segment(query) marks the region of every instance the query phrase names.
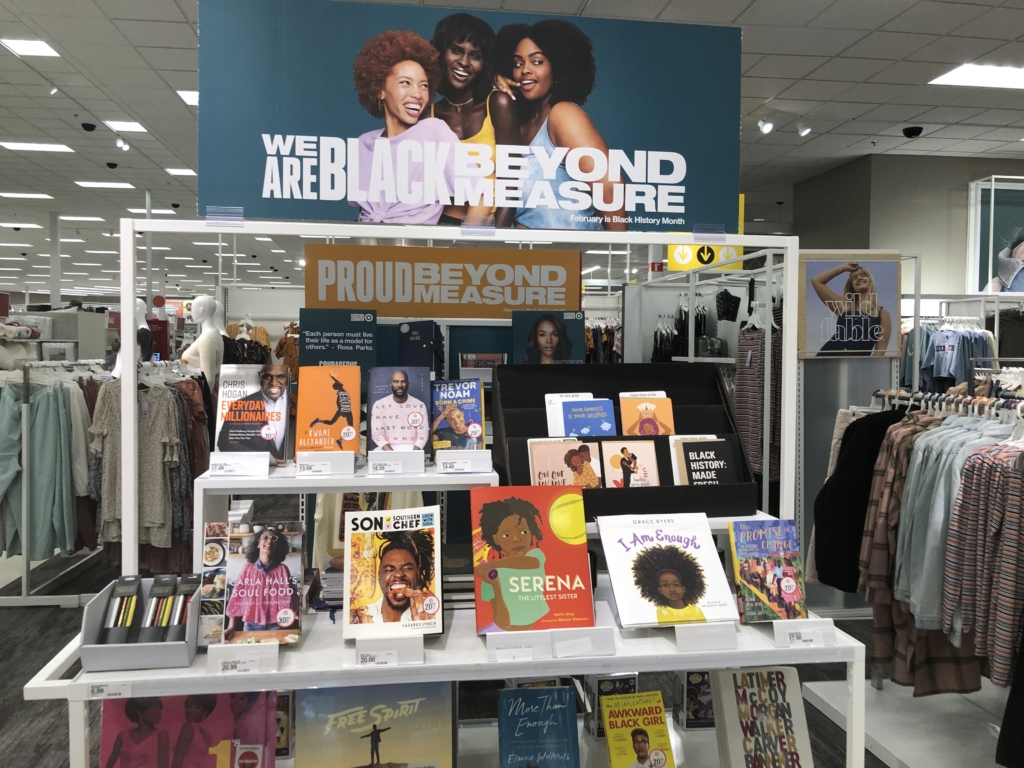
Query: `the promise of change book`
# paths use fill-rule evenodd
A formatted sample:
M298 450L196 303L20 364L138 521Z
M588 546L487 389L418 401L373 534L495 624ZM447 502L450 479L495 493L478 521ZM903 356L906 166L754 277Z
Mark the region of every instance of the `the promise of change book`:
M807 618L802 561L795 520L752 520L730 522L730 542L735 581L737 585L742 621L746 623L784 619Z

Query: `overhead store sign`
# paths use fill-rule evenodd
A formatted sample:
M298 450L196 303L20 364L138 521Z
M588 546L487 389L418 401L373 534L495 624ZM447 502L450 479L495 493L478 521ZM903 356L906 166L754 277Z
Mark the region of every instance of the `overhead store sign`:
M717 264L719 269L742 269L742 263L738 260L742 254L741 249L733 246L723 245L695 244L668 245L668 271L687 271Z
M545 250L511 250L310 244L305 247L305 307L361 309L374 309L379 317L511 318L514 309L557 310L579 310L581 293L581 254L577 251Z
M440 79L426 72L439 64L431 40L437 27L451 24L452 11L438 8L347 3L330 0L222 0L202 4L200 22L199 211L215 206L242 207L247 218L437 224L442 214L461 217L453 207L477 205L480 216L495 210L497 225L548 229L664 231L711 225L736 230L739 178L740 32L738 28L485 12L462 15L456 25L483 38L498 32L499 44L485 43L480 68L454 74L456 65L440 57ZM387 84L403 61L432 86L440 82L440 94L392 97ZM510 78L519 98L489 95L495 72ZM547 56L543 61L530 59L530 42ZM558 100L549 117L544 105ZM495 131L483 129L485 114Z

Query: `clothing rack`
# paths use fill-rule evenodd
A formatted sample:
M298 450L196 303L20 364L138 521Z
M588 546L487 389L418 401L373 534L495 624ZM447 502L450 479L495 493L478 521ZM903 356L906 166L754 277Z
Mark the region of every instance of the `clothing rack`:
M84 556L72 556L75 562L33 590L31 583L31 569L30 484L27 480L30 468L30 389L32 369L87 367L106 364L102 358L76 361L33 361L22 364L23 377L21 433L22 515L20 536L22 549L21 595L17 596L0 597L0 607L32 607L51 606L77 608L92 599L93 594L45 595L39 593L64 582L93 561L102 551L101 547ZM58 559L54 557L46 562Z
M975 373L999 373L999 368L978 368L975 362L1018 363L1024 363L1024 358L1021 357L1013 358L985 357L983 358L971 358L969 361L969 376L967 382L967 389L969 397L974 395L975 377Z

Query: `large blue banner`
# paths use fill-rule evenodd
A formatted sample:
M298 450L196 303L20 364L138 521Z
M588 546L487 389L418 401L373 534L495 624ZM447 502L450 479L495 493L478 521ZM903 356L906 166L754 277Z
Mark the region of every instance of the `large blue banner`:
M199 206L241 206L247 218L434 224L487 223L528 228L685 231L708 226L736 232L739 188L740 30L736 28L488 12L463 13L439 8L344 3L331 0L219 0L200 4Z

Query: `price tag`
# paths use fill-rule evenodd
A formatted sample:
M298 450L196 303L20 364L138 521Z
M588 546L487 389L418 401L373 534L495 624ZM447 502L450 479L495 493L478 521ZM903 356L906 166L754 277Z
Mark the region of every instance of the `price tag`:
M532 646L510 646L508 647L498 647L495 652L497 661L502 662L529 661L533 661L533 650Z
M230 659L223 659L220 661L219 674L237 674L244 673L259 672L259 661L258 657L252 656Z
M110 699L131 698L131 683L111 683L89 684L89 699Z
M402 461L376 460L369 461L369 474L386 475L396 475L402 473Z
M211 461L210 466L210 475L236 475L241 473L242 467L236 463L228 461Z
M792 630L787 632L788 641L790 647L819 647L824 646L824 637L821 629L810 629L808 630Z
M357 652L357 667L389 667L398 665L398 651Z
M302 462L297 465L297 476L311 476L328 475L330 468L330 462Z
M440 473L468 473L472 471L472 462L469 460L442 460L440 463Z

